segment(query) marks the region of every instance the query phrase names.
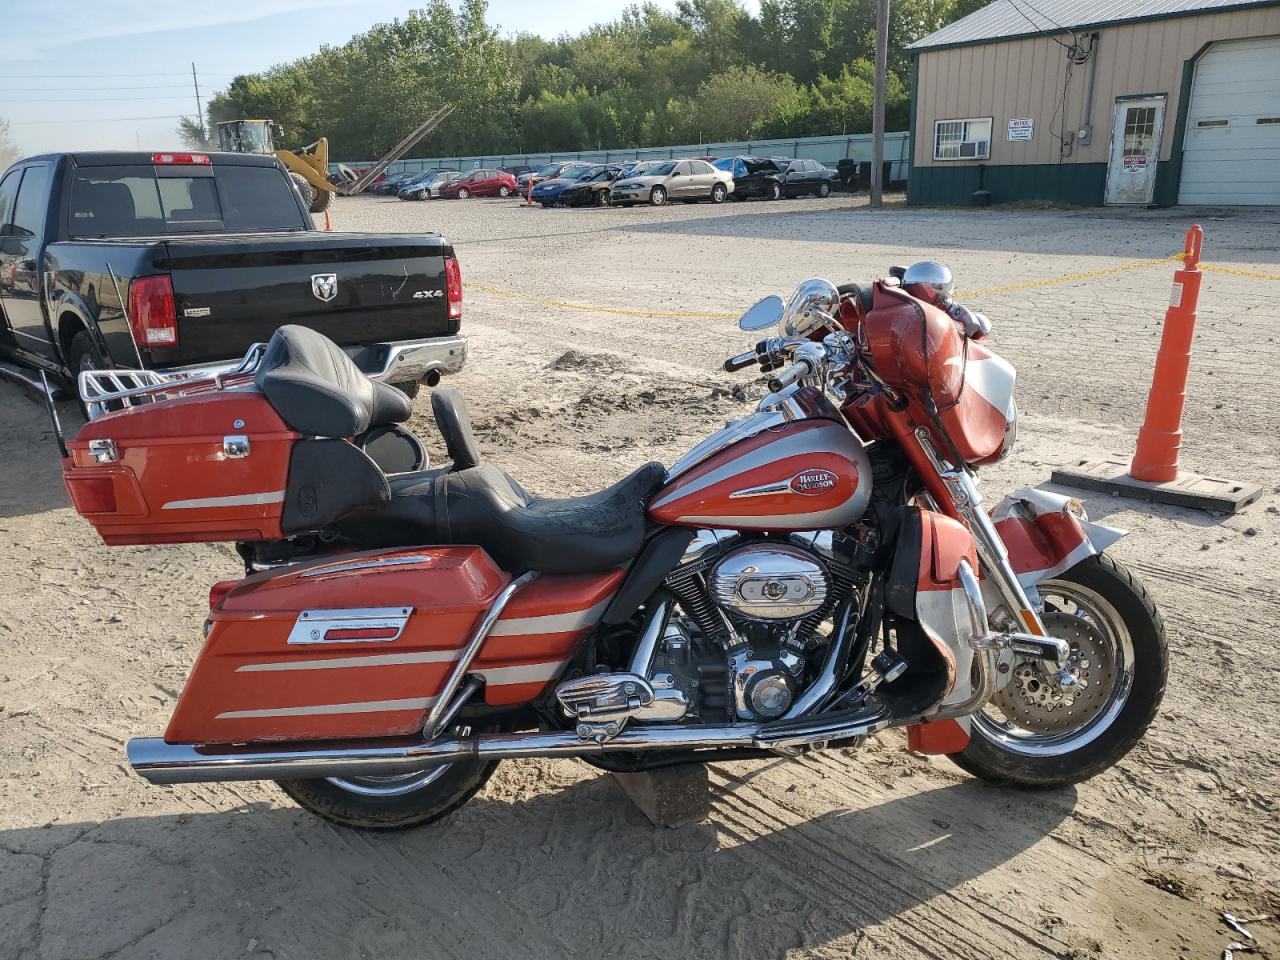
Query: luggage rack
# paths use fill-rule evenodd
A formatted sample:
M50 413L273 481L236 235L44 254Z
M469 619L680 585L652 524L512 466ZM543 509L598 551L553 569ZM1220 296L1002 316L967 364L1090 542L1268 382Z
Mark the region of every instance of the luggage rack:
M266 343L254 343L240 361L211 366L169 371L137 369L91 370L81 372L78 377L79 393L91 421L110 411L111 405L118 404L115 410L242 384L251 379L266 351Z

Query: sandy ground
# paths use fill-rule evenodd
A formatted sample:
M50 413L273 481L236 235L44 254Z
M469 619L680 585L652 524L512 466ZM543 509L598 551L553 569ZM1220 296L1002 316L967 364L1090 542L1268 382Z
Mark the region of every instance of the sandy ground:
M0 960L114 958L790 957L1071 958L1219 957L1230 936L1218 916L1280 910L1280 676L1274 651L1280 603L1278 283L1218 273L1206 276L1186 427L1185 467L1264 485L1263 499L1237 517L1216 517L1086 495L1092 517L1133 531L1113 552L1146 580L1168 623L1173 664L1166 705L1144 742L1116 769L1076 788L1029 794L987 787L943 761L909 756L895 733L854 751L786 761L713 764L713 814L705 823L670 832L651 828L609 779L579 761L508 762L468 806L438 826L385 837L335 829L300 812L270 783L152 788L126 771L125 739L160 733L197 651L208 584L238 574L229 546L106 549L68 507L43 411L28 393L0 383L0 863ZM625 210L550 211L494 201L412 204L370 198L337 202L332 215L338 230L440 230L457 244L466 281L549 300L652 311L734 311L811 275L862 281L924 256L949 262L963 287L978 289L1114 266L1179 250L1191 212L871 211L844 199ZM747 376L719 373L719 361L749 344L730 320L651 318L559 307L471 290L465 306L473 359L453 384L470 400L484 453L541 493L586 492L653 458L667 462L745 407L732 388L762 389ZM983 475L991 500L1017 485L1045 483L1051 468L1083 453L1130 452L1172 274L1165 266L973 300L995 320L994 347L1019 367L1023 434L1014 457ZM1207 227L1206 261L1279 273L1280 211L1195 211ZM1280 924L1255 923L1261 957L1280 957ZM442 455L422 397L415 417L420 434Z

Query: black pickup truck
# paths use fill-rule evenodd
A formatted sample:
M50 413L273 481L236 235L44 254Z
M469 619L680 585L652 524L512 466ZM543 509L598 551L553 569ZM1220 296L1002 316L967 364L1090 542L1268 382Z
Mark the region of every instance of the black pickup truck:
M71 383L83 369L140 368L164 371L213 367L239 359L254 342L264 342L283 324L303 324L340 343L366 373L415 393L419 382L436 383L441 374L459 371L466 356L466 339L459 334L462 310L461 276L451 244L439 235L359 234L318 231L282 165L274 156L212 153L97 152L38 156L18 161L0 178L0 351L21 366L44 370Z

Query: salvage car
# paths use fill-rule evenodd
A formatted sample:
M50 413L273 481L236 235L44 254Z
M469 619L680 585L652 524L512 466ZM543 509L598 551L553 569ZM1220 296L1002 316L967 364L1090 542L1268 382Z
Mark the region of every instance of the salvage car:
M441 188L446 184L464 175L460 171L452 170L439 170L434 171L415 182L402 186L399 190L398 195L401 200L425 200L439 197Z
M592 165L584 161L563 161L546 164L537 169L521 175L517 181L517 191L521 197L528 197L531 184L561 177L573 170L587 167Z
M598 203L598 197L603 196L605 206L608 201L608 191L621 168L610 165L595 165L570 169L564 176L535 183L532 192L532 200L547 207L558 205L579 206Z
M610 203L626 207L641 203L659 207L672 199L691 203L706 200L716 203L723 203L736 188L730 172L717 169L702 159L666 160L637 177L629 176L615 181L610 194Z
M438 194L439 199L467 199L471 197L509 197L516 191L516 180L512 175L496 168L477 168L456 179L450 181L442 185Z
M795 197L809 194L823 199L832 192L833 187L839 176L838 171L831 169L814 159L792 159L783 171L783 191L786 196Z
M787 161L778 162L773 159L742 155L720 159L713 164L719 170L727 172L732 176L734 184L732 199L741 200L756 198L779 200L785 193L783 172Z
M73 383L82 371L128 367L176 373L188 368L232 364L284 324L302 324L336 341L364 372L415 394L420 381L432 384L463 367L467 345L460 333L462 310L461 276L451 243L437 234L362 234L318 231L279 160L270 154L94 152L51 154L20 160L0 180L0 351L17 364Z

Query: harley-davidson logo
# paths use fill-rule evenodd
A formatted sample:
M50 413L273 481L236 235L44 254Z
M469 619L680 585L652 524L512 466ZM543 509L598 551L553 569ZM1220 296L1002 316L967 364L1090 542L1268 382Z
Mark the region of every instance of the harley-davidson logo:
M806 469L792 478L789 484L789 488L792 492L803 495L820 495L834 488L838 482L838 476L829 470L821 469Z
M336 298L337 288L337 277L335 273L311 275L311 284L313 295L322 302L328 302Z

